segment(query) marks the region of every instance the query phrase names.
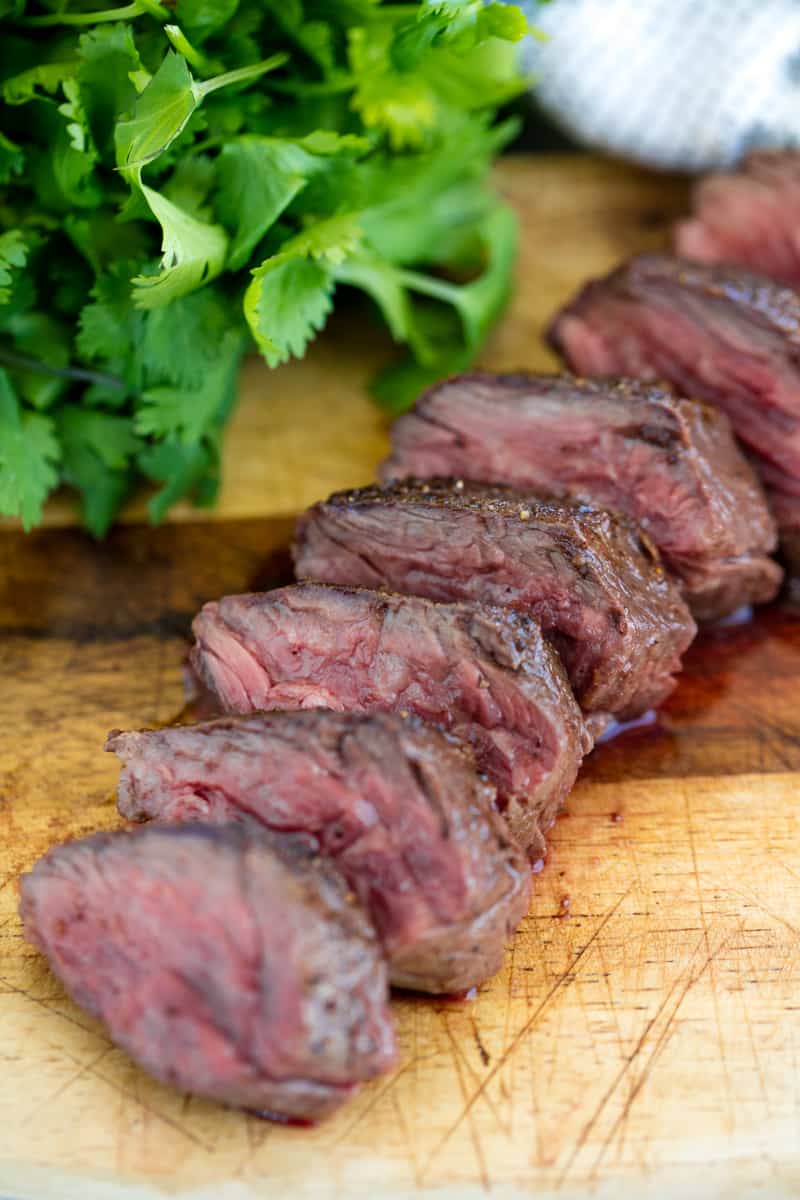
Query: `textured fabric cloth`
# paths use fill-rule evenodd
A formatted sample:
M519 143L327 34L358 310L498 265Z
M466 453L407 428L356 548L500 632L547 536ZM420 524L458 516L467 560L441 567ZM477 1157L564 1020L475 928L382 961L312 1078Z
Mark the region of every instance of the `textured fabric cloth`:
M800 0L555 0L551 5L528 5L535 24L547 34L548 41L532 45L530 54L538 101L559 126L582 142L649 165L698 170L733 162L751 145L800 145Z

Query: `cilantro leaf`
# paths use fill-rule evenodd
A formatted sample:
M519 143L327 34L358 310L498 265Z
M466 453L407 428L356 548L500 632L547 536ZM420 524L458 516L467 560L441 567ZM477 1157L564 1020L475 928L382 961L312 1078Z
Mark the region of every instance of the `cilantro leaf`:
M68 380L60 373L69 364L70 340L68 330L60 320L49 312L33 311L13 315L6 324L4 332L13 339L15 349L25 358L40 362L53 370L34 370L16 366L13 370L14 384L22 399L37 408L44 409L52 406L68 387Z
M228 264L231 271L242 267L264 235L313 176L323 173L327 166L325 156L349 151L365 143L319 131L319 136L293 141L263 137L243 136L227 143L219 155L217 209L223 223L232 233Z
M224 224L232 233L228 265L233 271L244 265L255 246L307 182L312 157L296 145L273 139L248 136L231 141L222 149L219 159L219 188L216 206Z
M0 87L0 94L5 102L12 106L26 103L37 98L37 89L41 88L44 92L51 93L55 92L63 81L72 78L76 73L78 66L77 59L45 63L28 69L3 81Z
M335 49L333 32L328 22L317 20L307 20L301 0L265 0L274 20L278 25L321 71L323 75L330 76L335 70Z
M439 102L450 108L467 112L502 105L522 94L531 86L531 79L517 73L515 67L518 56L517 48L508 43L493 39L464 52L444 47L435 51L420 68L420 74L436 92Z
M520 6L482 0L431 0L421 5L418 14L399 28L392 49L392 59L406 70L418 68L426 54L448 47L462 53L471 50L492 38L514 42L520 41L529 31L528 21Z
M279 257L283 258L305 256L320 260L326 260L332 264L341 263L358 245L362 236L359 213L345 212L316 223L309 224L283 245ZM252 274L257 275L263 269L263 265Z
M55 465L61 456L52 421L45 416L23 412L6 372L0 368L0 512L13 516L20 516L25 530L29 529L40 520L44 501L57 482L58 476Z
M225 73L199 83L194 80L183 56L170 51L137 101L131 117L116 124L116 151L118 164L134 182L139 182L142 167L162 154L178 137L197 108L207 96L221 88L240 83L247 83L285 63L286 55L278 54L260 62Z
M0 305L8 303L11 298L13 284L15 276L26 264L29 248L24 233L19 229L11 229L0 235Z
M239 313L232 313L229 299L212 286L177 300L165 307L154 309L144 314L141 333L141 353L146 365L143 374L145 387L168 382L197 388L218 357L218 348L230 328L235 328L240 334L244 332L244 324Z
M120 320L119 307L101 293L98 298L93 300L82 309L79 315L79 328L76 341L77 350L87 362L104 361L113 367L119 365L124 358L127 347L125 343L130 341L130 326L128 331ZM135 324L142 323L140 318Z
M63 407L57 414L59 429L63 441L79 442L94 452L102 463L109 469L116 470L126 467L130 459L139 449L140 444L133 431L132 424L129 418L95 410L87 410L77 405Z
M193 88L193 80L186 61L182 56L170 51L164 58L158 70L136 101L131 116L116 123L115 136L117 163L121 168L134 171L161 154L179 135L197 107L197 100Z
M393 149L420 148L435 125L437 115L435 93L427 81L412 73L396 70L392 64L390 54L393 32L390 26L377 29L357 28L350 31L348 49L350 68L358 82L353 97L352 104L368 128L375 128L387 134Z
M178 22L188 30L195 40L201 43L230 21L238 9L239 0L177 0L176 11Z
M253 279L245 294L244 311L254 337L270 366L286 361L291 355L301 355L314 334L323 327L332 308L332 295L335 284L333 267L342 263L357 245L360 237L357 214L343 214L309 227L285 244L280 253L264 261L253 273Z
M63 81L63 91L65 98L65 102L58 106L58 110L67 120L66 130L70 145L79 152L86 152L91 145L91 137L88 125L88 120L81 100L78 83L74 77Z
M79 38L79 63L76 78L89 127L96 145L105 153L113 147L114 127L119 118L133 107L137 98L137 90L131 78L143 68L131 27L118 23L95 27Z
M14 176L20 176L24 167L25 157L22 148L10 139L0 132L0 184L8 184Z
M148 509L151 520L156 523L160 522L174 502L192 493L196 504L212 504L219 484L219 453L214 441L186 444L175 439L162 441L143 450L138 457L138 464L146 476L165 485L149 500Z
M135 419L136 431L140 434L169 438L176 437L187 443L197 442L206 434L220 412L227 409L234 391L240 358L245 344L240 332L229 330L215 346L216 353L203 375L195 384L163 384L149 388L144 393Z
M224 228L197 220L155 190L143 185L142 192L151 210L161 226L163 234L161 269L156 275L138 275L133 280L135 305L144 309L166 304L211 280L223 269L228 242Z
M95 273L101 275L123 262L143 264L152 254L151 232L143 223L127 222L121 225L110 212L100 210L86 214L70 213L64 218L63 227L72 244L85 259Z
M216 181L217 169L216 161L206 155L196 154L180 160L163 188L163 192L167 199L191 215L207 222L213 215L208 199Z
M100 538L106 534L135 484L136 474L133 466L120 470L109 469L94 452L80 442L72 442L67 434L62 434L62 447L63 453L62 474L64 482L79 490L81 501L81 514L84 525L95 537Z
M329 265L303 257L291 257L268 261L259 270L245 297L245 313L255 340L270 366L276 366L293 356L302 356L309 342L323 327L331 310L334 281Z
M82 515L85 525L97 538L104 535L133 486L135 475L131 460L141 445L133 433L130 418L116 416L71 405L58 412L58 429L62 450L62 474L64 481L80 491Z

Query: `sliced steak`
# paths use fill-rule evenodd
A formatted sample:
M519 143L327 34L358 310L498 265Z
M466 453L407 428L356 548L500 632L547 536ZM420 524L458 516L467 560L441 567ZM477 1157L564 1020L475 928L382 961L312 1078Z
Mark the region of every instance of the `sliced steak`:
M560 664L533 620L502 610L481 611L465 605L438 605L424 599L310 583L254 595L232 596L205 606L194 622L194 665L228 711L243 713L257 710L324 707L346 712L389 711L415 715L452 733L473 747L478 764L498 789L511 832L534 857L543 853L542 829L548 828L573 784L580 762L591 743Z
M665 379L682 394L706 399L726 412L738 437L758 455L792 476L800 476L800 295L742 269L696 265L660 254L635 257L603 279L590 283L556 318L548 333L552 344L577 373L593 375L629 374L644 379Z
M226 718L197 725L111 735L107 744L125 763L119 786L119 809L128 819L169 821L255 819L274 831L304 833L315 853L332 857L375 924L389 960L391 982L398 986L433 992L459 992L481 983L501 969L505 944L528 909L531 877L527 861L493 807L494 790L476 776L470 756L436 729L392 715L339 713L320 709L306 712L277 712Z
M663 378L684 394L699 396L719 406L729 416L735 432L756 456L756 466L766 477L773 469L793 479L800 479L800 295L741 268L705 266L659 255L645 255L632 259L604 279L589 284L556 318L549 332L550 342L561 352L571 369L588 374L626 373L648 379Z
M336 582L347 580L372 587L386 587L439 600L466 600L517 609L536 619L560 653L579 703L589 712L629 719L659 703L673 689L681 655L695 634L695 625L676 587L666 575L654 548L627 518L569 501L547 501L522 492L445 480L409 481L382 488L374 487L338 494L308 511L298 523L294 554L298 576Z
M738 264L800 289L800 150L753 150L736 170L717 173L702 178L695 184L692 194L692 217L677 224L674 243L678 254L698 262Z
M393 453L381 469L384 478L444 476L500 483L555 496L569 496L625 512L636 520L656 544L669 570L677 577L694 616L707 620L722 617L743 605L772 600L780 584L781 570L768 555L776 548L776 529L754 471L739 450L726 417L718 409L676 397L665 389L633 380L604 380L523 374L495 375L474 373L452 378L425 392L412 412L396 420L392 430Z
M769 503L778 524L782 557L785 563L789 580L796 595L800 592L798 585L800 581L800 478L796 479L784 475L778 471L769 469L764 472Z
M106 1023L111 1037L144 1068L164 1082L231 1105L293 1117L317 1119L351 1096L358 1083L391 1069L395 1056L385 968L375 934L338 873L297 847L234 827L188 825L178 828L152 826L143 832L100 834L50 850L21 881L21 912L27 938L47 955L53 969L76 1002Z

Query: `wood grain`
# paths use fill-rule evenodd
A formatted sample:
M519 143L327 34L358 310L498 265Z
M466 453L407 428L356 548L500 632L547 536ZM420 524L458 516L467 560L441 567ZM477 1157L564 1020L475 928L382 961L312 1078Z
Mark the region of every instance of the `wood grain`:
M691 651L680 687L652 726L630 732L594 752L555 832L548 867L537 879L534 902L499 975L469 1004L396 998L403 1064L328 1123L310 1131L281 1128L177 1093L148 1080L65 995L37 954L21 939L15 880L53 841L117 823L112 797L117 764L100 749L107 729L168 721L182 711L189 621L202 601L226 591L269 586L286 578L287 512L330 488L369 477L383 438L362 394L361 348L339 339L318 349L311 365L257 376L275 391L267 406L245 401L224 507L212 520L183 511L182 522L154 530L130 524L99 546L74 528L0 535L0 1057L0 1196L90 1200L177 1195L206 1200L476 1197L790 1197L800 1193L800 851L797 806L800 759L800 623L780 609L708 636ZM513 164L503 177L526 226L518 301L486 357L499 367L542 363L537 334L548 311L584 275L663 235L663 218L680 202L680 185L590 160ZM289 406L278 435L273 417L291 393L297 422L319 417L317 427L289 434ZM341 389L337 421L322 423L329 389Z

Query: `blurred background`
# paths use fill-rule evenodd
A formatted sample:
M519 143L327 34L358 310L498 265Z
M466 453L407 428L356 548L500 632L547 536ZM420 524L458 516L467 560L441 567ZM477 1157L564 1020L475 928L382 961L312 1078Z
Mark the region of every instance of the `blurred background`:
M553 0L525 6L547 40L530 44L527 62L537 81L517 148L527 150L560 150L593 147L652 167L696 171L732 163L753 145L788 146L800 143L800 4L795 0Z

